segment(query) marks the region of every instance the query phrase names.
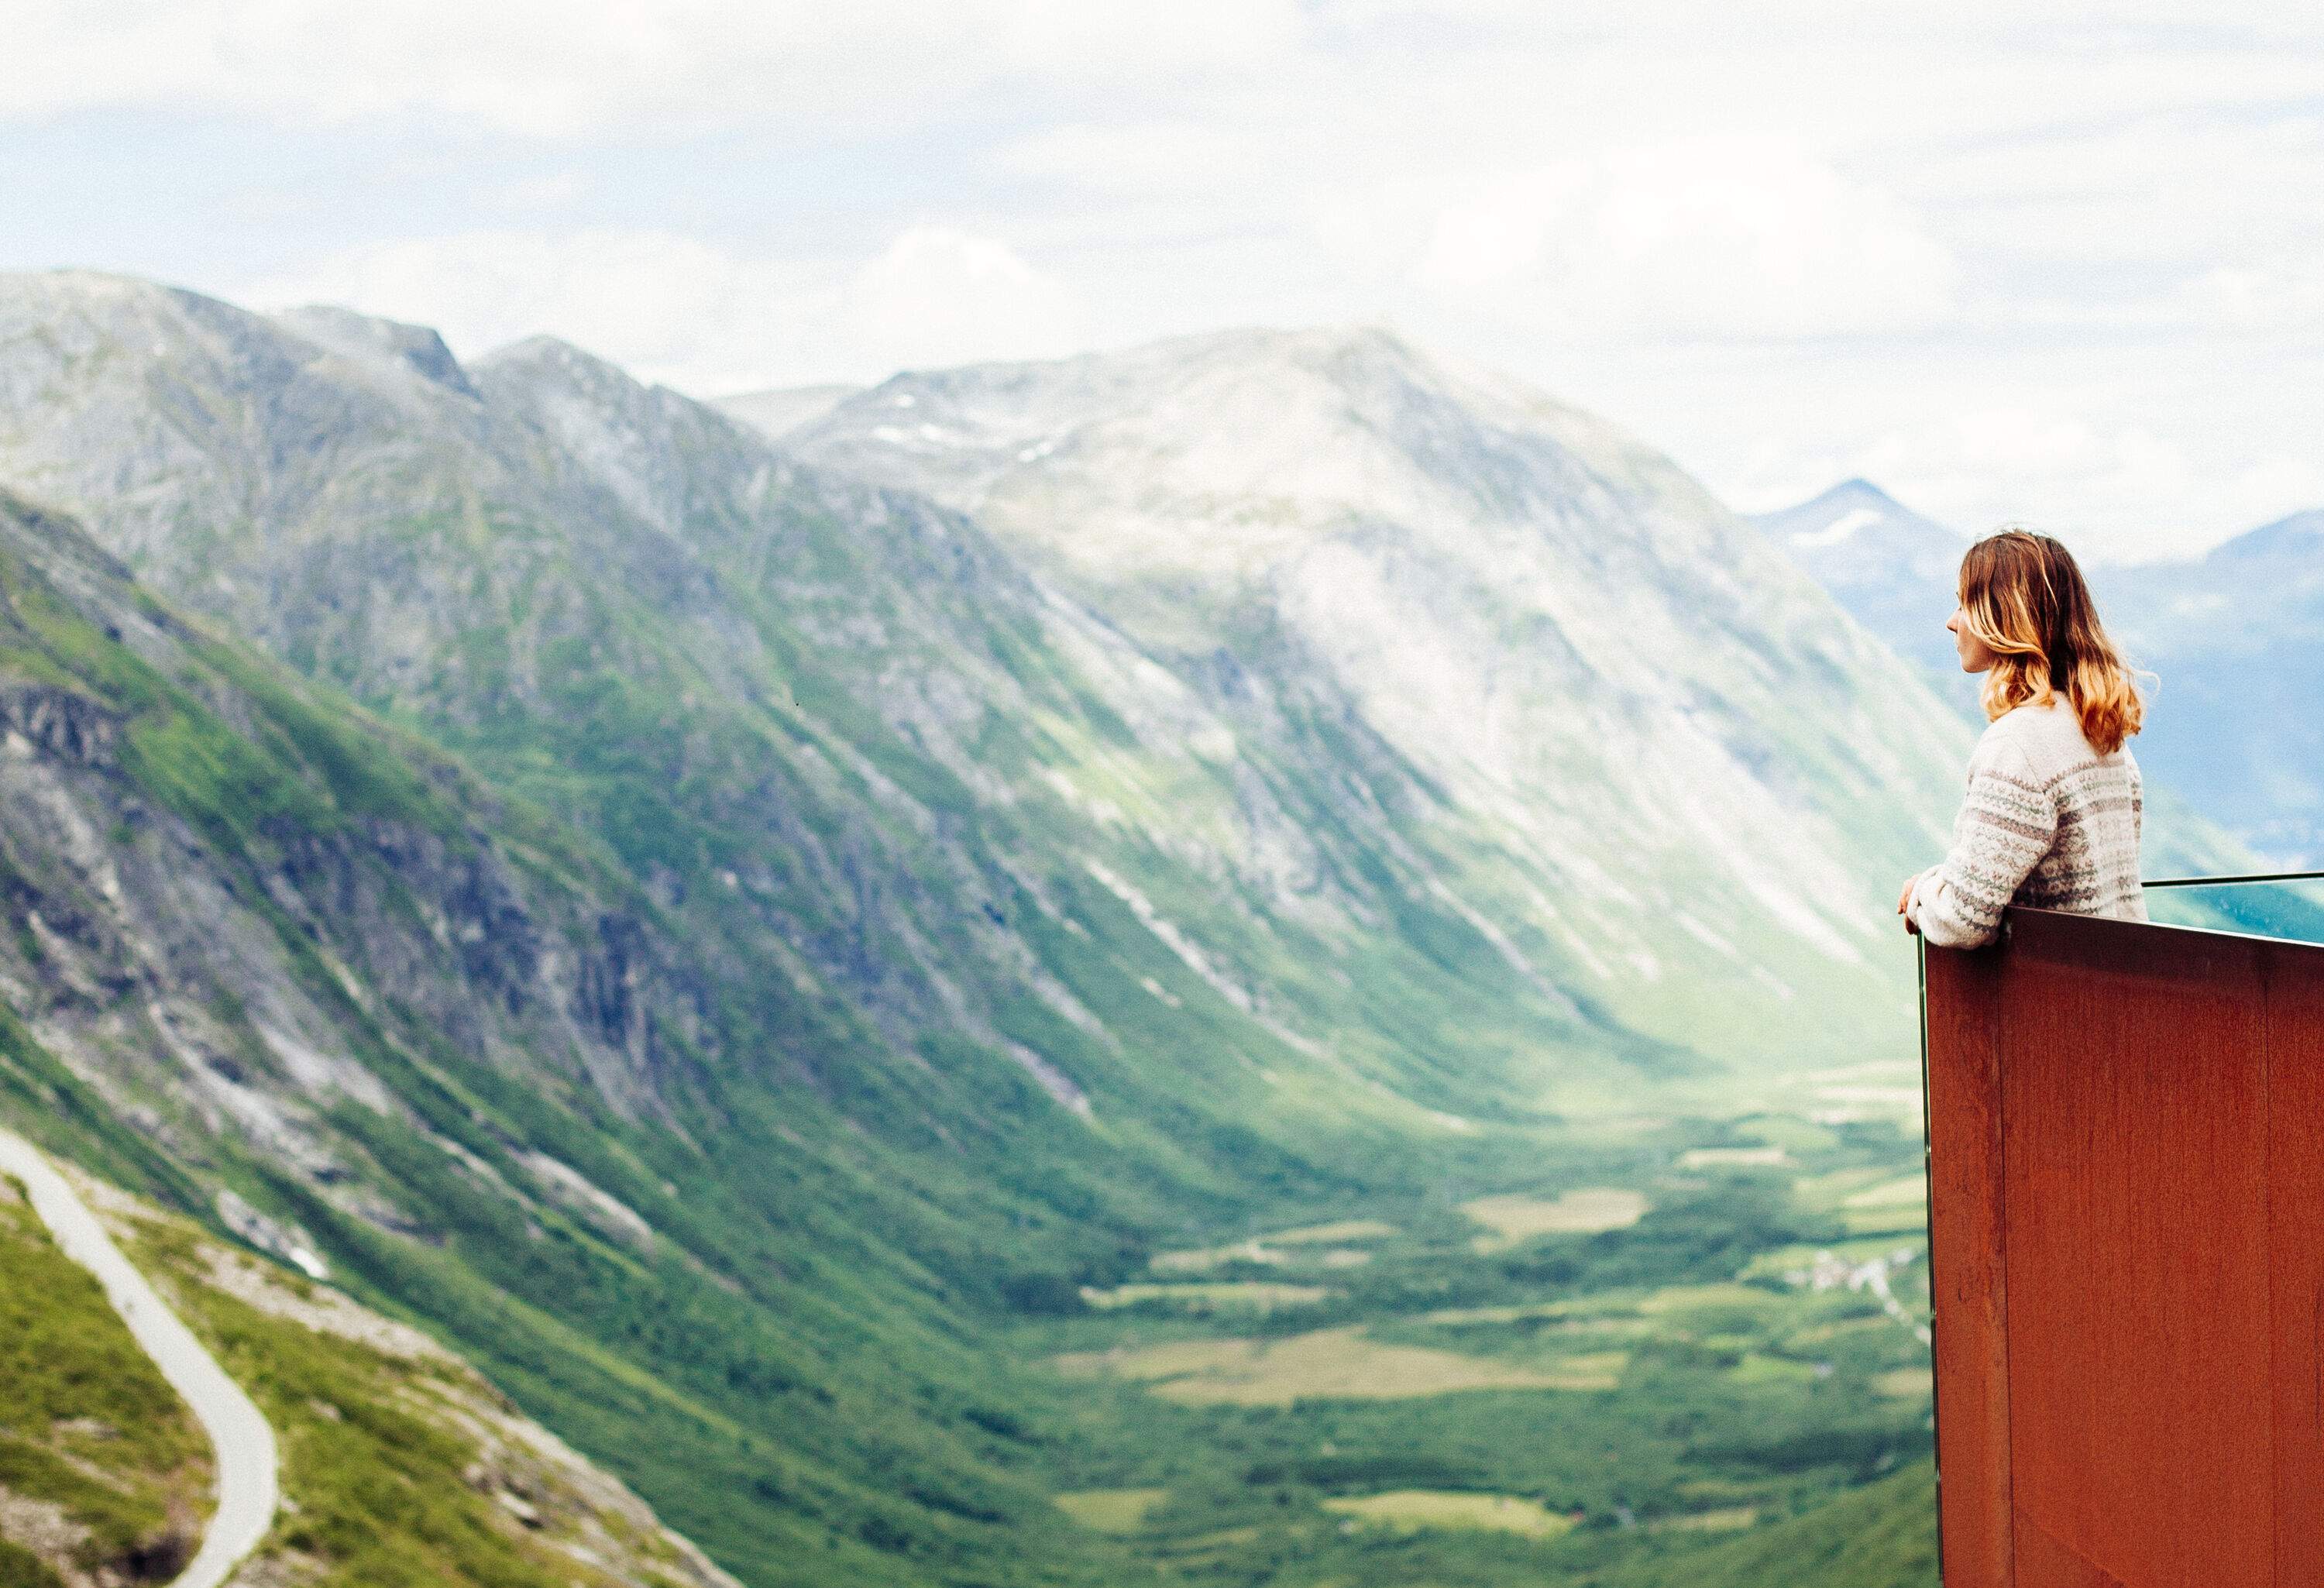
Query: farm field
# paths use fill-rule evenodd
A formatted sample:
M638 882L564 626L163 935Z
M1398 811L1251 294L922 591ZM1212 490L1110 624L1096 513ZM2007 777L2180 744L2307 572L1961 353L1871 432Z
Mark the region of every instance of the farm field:
M1587 1233L1626 1227L1637 1222L1645 1214L1648 1201L1641 1191L1614 1187L1590 1187L1568 1192L1553 1200L1520 1196L1484 1196L1462 1205L1462 1211L1491 1231L1474 1239L1471 1245L1481 1253L1502 1250L1542 1234Z

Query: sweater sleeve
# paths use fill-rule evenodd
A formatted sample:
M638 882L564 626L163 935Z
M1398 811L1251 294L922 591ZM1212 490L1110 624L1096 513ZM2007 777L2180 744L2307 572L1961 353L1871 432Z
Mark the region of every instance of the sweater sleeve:
M2022 883L2052 845L2059 823L2053 796L2036 778L2022 749L2008 740L1990 739L1980 743L1971 762L1968 789L1956 819L1951 846L1943 861L1921 876L1913 891L1907 914L1931 945L1950 947L1976 947L1991 942L1997 935L2002 914Z

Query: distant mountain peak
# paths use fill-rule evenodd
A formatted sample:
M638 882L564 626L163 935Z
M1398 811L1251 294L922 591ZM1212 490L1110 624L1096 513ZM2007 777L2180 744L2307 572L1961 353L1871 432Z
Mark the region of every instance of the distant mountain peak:
M1957 530L1910 509L1868 479L1854 475L1792 507L1751 517L1775 547L1815 578L1866 627L1952 687L1960 675L1951 637L1942 625L1954 603L1956 578L1966 540Z
M466 373L437 330L428 327L366 315L342 305L315 304L289 309L272 317L279 324L330 350L365 362L386 361L473 400L478 395Z
M507 390L513 386L565 391L622 410L676 405L713 414L715 411L663 384L643 379L616 363L555 336L538 333L492 350L475 361L472 366L481 384Z
M1205 339L1217 351L1265 356L1383 357L1408 364L1427 365L1433 357L1388 325L1368 322L1349 322L1290 328L1245 328L1214 333Z
M2324 509L2310 509L2283 517L2238 535L2212 550L2210 559L2224 562L2246 563L2290 554L2310 554L2324 550Z
M562 338L548 334L535 334L496 347L475 361L478 372L507 370L555 370L570 376L577 374L596 382L617 382L625 387L643 384L617 365Z
M970 512L1019 490L1038 491L1062 468L1093 487L1093 472L1139 484L1111 501L1111 549L1136 561L1183 562L1212 554L1247 571L1393 496L1406 510L1515 522L1554 511L1572 476L1655 485L1711 500L1665 458L1602 421L1500 373L1424 349L1386 327L1357 325L1283 329L1245 328L1167 338L1113 352L899 374L784 435L786 450L889 475L909 457L917 488Z
M1240 327L1173 336L1112 351L1090 352L1047 359L994 361L939 370L903 370L871 389L872 396L910 393L923 387L1010 386L1029 382L1063 387L1078 385L1118 390L1155 381L1242 370L1257 373L1296 368L1333 381L1366 370L1390 370L1438 381L1453 374L1449 362L1414 345L1393 328L1374 324L1349 323L1302 328Z
M1868 480L1852 475L1799 505L1774 513L1757 515L1757 521L1788 546L1805 551L1837 546L1876 526L1886 524L1932 525Z
M1753 515L1751 521L1794 555L1813 565L1830 563L1836 559L1877 564L1927 561L1932 557L1950 561L1966 541L1961 533L1901 503L1879 486L1859 476L1852 476L1790 508ZM1829 583L1830 568L1811 568Z
M865 388L850 383L825 383L739 392L713 399L709 405L752 428L769 439L776 439L825 417L841 403L859 394Z
M1786 538L1792 545L1803 548L1817 548L1835 544L1851 537L1862 530L1884 522L1886 515L1878 507L1868 505L1849 506L1837 512L1821 528L1794 530Z
M692 428L707 423L737 439L747 433L744 424L666 386L642 380L620 365L554 336L535 335L496 349L475 362L480 386L493 399L536 410L545 400L558 410L564 426L596 430L613 419L631 429L630 442L650 437L667 442L671 427Z
M0 272L0 296L41 294L44 296L78 296L93 300L157 300L189 295L180 290L139 277L83 268L65 268L42 270Z
M1426 356L1389 327L1370 322L1343 322L1301 327L1238 326L1161 338L1114 353L1098 352L1079 356L1097 361L1186 355L1216 357L1278 357L1286 355L1388 354L1416 359Z

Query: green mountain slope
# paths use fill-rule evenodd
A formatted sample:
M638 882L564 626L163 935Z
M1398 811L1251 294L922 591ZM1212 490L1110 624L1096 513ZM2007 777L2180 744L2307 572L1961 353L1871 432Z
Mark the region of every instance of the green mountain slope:
M1667 1588L1677 1583L1715 1585L1719 1588L1934 1588L1938 1582L1933 1466L1923 1461L1743 1537L1639 1558L1612 1571L1573 1578L1572 1588Z
M1038 1251L1060 1214L938 1157L888 1151L843 1121L841 1103L871 1119L886 1100L867 1085L835 1102L807 1092L776 1117L747 1071L723 1087L711 1074L650 1120L624 1113L595 1075L619 1057L568 1029L605 982L673 1026L687 1006L650 903L534 816L487 796L447 762L168 614L64 522L12 503L0 509L0 696L7 716L5 873L19 928L0 950L12 1015L0 1029L0 1104L27 1133L205 1214L249 1241L429 1322L572 1436L672 1501L672 1515L765 1581L817 1581L911 1547L941 1560L1057 1527L1045 1497L1010 1485L1007 1383L961 1334L959 1311L1007 1288L1001 1244ZM994 1062L983 1099L964 1090L954 1136L1048 1103L1005 1061ZM613 922L628 946L618 967L591 960ZM1110 1250L1103 1227L1076 1233L1089 1252Z

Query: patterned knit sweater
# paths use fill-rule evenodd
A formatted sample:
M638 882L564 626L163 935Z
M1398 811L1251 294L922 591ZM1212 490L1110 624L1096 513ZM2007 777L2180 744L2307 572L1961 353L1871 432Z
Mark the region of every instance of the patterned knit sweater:
M1931 944L1969 948L1993 941L2004 909L2011 904L2129 919L2147 919L2138 872L2143 797L2139 768L2126 745L2101 757L2090 746L2070 704L2060 695L2042 705L2022 705L1990 723L1970 757L1967 790L1946 858L1916 878L1906 913Z

